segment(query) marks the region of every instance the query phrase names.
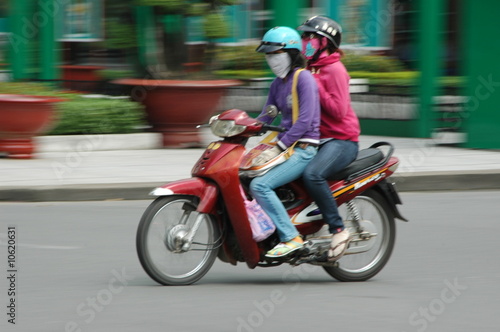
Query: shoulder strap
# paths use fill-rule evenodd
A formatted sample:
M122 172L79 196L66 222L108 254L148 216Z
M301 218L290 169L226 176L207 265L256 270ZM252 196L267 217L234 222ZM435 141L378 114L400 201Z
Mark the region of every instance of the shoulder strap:
M303 68L297 70L294 74L292 86L292 121L294 124L297 120L299 115L299 103L297 89L298 77L300 73L305 69Z
M294 73L292 85L292 123L295 123L297 121L299 114L299 103L297 89L298 77L300 73L300 72L304 70L304 68L300 68L302 69L299 69ZM272 132L264 138L261 142L262 143L268 143L278 136L279 132Z

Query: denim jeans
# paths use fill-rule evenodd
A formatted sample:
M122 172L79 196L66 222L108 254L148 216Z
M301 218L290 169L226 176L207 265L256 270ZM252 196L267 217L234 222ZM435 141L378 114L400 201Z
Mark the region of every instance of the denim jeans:
M279 187L299 178L303 173L304 169L316 154L318 148L310 146L305 149L296 147L293 154L288 160L272 169L262 176L254 178L250 184L250 190L253 196L276 225L278 235L281 242L288 242L300 234L292 223L284 206L278 197L274 189Z
M358 142L333 139L321 145L317 154L304 171L303 180L306 188L311 196L315 201L321 212L324 220L329 226L330 233L334 234L344 230L344 225L342 219L339 214L336 202L330 189L327 179L344 168L356 158L358 150Z

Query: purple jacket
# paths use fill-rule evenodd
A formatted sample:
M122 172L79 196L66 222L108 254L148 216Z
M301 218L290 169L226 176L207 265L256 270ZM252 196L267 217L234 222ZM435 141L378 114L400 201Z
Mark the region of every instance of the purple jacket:
M297 89L299 104L299 115L295 124L292 124L292 97L291 92L292 88L293 74L298 69L296 68L287 75L284 79L276 78L271 84L268 98L261 115L265 114L265 108L269 105L276 105L282 114L281 126L288 130L278 135L279 142L278 143L281 148L285 149L297 141L318 144L320 134L319 130L320 122L320 106L318 90L316 82L310 71L305 70L300 73L298 78ZM262 116L261 121L270 124L273 119L268 116Z

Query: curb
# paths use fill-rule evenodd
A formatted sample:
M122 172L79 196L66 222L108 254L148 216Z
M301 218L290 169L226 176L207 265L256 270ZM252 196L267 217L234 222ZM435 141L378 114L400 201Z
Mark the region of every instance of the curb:
M163 142L162 134L154 132L139 132L141 133L118 134L57 135L45 136L38 136L33 139L37 147L36 153L69 152L109 151L132 150L140 150L163 149L162 140ZM201 128L199 133L202 143L208 145L210 142L221 139L215 136L211 133L209 128Z
M154 188L165 183L119 183L115 184L75 185L53 186L37 186L29 188L9 187L0 188L0 201L9 202L37 202L60 201L91 201L114 200L150 200L154 198L148 195ZM500 170L497 171L465 172L460 173L444 172L423 173L407 175L396 175L391 178L396 185L399 192L418 192L458 190L462 191L473 190L500 190Z
M39 136L34 139L37 146L37 153L58 152L79 152L98 151L131 150L156 149L162 148L162 138L161 134L155 133L133 133L129 134L109 134L67 135Z
M423 191L442 191L455 190L459 191L476 190L500 190L500 170L485 170L483 171L444 172L415 173L410 175L399 174L392 177L397 187L400 192Z
M0 188L0 201L21 202L35 202L58 201L90 201L113 200L137 200L150 199L153 197L148 195L155 187L164 184L154 183L122 183L118 184L75 185L55 186L37 186L29 188L10 187Z

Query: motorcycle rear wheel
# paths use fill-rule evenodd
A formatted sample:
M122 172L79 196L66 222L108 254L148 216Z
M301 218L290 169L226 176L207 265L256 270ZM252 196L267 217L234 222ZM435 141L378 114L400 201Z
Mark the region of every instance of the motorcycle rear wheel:
M195 198L186 196L167 196L157 198L145 211L139 224L136 237L136 248L141 265L151 278L162 285L187 285L199 281L209 270L216 259L220 240L220 229L212 216L204 215L202 222L194 237L193 241L189 249L179 249L178 245L180 240L188 233L199 215L196 211L197 204ZM182 221L183 216L188 217Z
M360 214L361 220L369 220L371 225L375 228L376 233L374 245L366 252L343 256L338 262L337 266L325 266L323 267L328 274L340 281L350 282L357 281L365 281L373 277L381 271L388 261L394 248L396 229L393 213L386 201L377 191L370 189L365 192L353 200ZM349 229L350 223L348 220L352 220L352 215L346 211L344 213L345 226ZM356 230L350 228L351 234Z

